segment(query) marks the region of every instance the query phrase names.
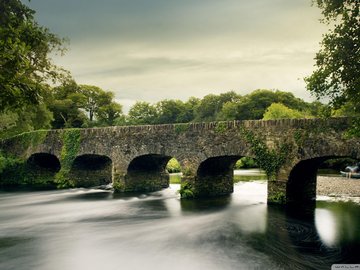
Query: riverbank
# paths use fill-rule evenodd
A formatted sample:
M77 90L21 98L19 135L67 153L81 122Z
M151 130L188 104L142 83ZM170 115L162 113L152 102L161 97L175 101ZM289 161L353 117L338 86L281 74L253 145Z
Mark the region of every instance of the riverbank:
M329 196L333 196L337 197L339 196L356 197L360 197L360 180L344 178L345 177L334 177L322 176L318 176L317 179L317 193L318 195Z

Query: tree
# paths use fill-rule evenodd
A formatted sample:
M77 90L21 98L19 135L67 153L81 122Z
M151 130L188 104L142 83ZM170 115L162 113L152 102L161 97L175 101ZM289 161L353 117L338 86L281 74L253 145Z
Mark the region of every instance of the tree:
M5 113L0 113L0 138L8 138L20 133L25 132L31 131L39 129L47 129L51 127L51 121L53 120L53 116L45 104L42 103L38 105L25 105L23 108L10 111L6 111Z
M66 75L50 61L49 54L53 52L64 52L63 46L64 40L49 32L47 28L40 26L34 19L34 11L26 6L19 0L0 0L0 68L0 113L8 109L17 109L29 104L38 104L41 99L41 93L49 80L56 80L61 78Z
M83 95L79 95L79 103L81 104L81 108L83 108L88 114L89 120L91 123L94 119L94 117L98 112L101 107L109 105L112 101L114 94L111 92L102 90L102 89L96 86L88 85L80 85L79 88L79 93Z
M198 105L195 110L195 121L213 121L217 120L219 112L221 111L224 104L228 102L235 102L239 100L240 96L235 93L234 91L230 91L230 92L219 94L221 95L217 95L211 94L207 95L202 99L200 101Z
M48 107L53 114L54 119L52 123L52 128L60 128L81 127L86 123L87 117L81 109L84 102L85 98L79 91L79 87L74 80L66 80L61 86L55 87L50 91L49 95L43 95L46 97L45 101Z
M292 93L280 91L274 91L262 89L258 89L249 94L245 95L234 102L231 101L224 104L220 113L218 117L222 120L233 120L262 119L266 109L273 103L281 103L290 108L300 110L306 110L309 104L300 99L295 97Z
M359 0L313 0L322 11L324 18L322 22L329 25L333 25L333 29L323 36L321 44L322 47L315 57L317 69L308 77L305 80L307 84L307 89L319 98L326 96L330 98L331 105L337 108L349 101L354 100L356 105L356 111L360 113L360 78L360 20L359 8L360 10Z
M103 126L112 126L118 123L119 123L119 119L123 117L122 110L122 105L119 104L115 102L110 103L102 106L98 108L97 115L97 119L99 124Z
M305 114L297 110L288 108L288 107L280 103L272 103L266 110L266 111L263 116L263 120L277 119L292 118L305 118L306 116Z
M137 125L146 124L152 124L156 123L157 119L157 112L156 107L147 102L137 101L130 109L128 115L128 119L129 124Z
M158 118L157 122L161 124L173 123L177 123L182 122L183 119L181 119L182 114L186 109L185 104L180 100L162 100L156 104L157 114L158 112Z

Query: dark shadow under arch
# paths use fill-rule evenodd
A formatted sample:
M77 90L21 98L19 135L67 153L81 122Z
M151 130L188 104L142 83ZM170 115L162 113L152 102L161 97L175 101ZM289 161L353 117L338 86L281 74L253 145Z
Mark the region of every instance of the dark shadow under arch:
M323 163L327 160L333 159L344 158L352 158L348 156L324 156L300 161L300 162L295 165L291 171L289 177L287 184L286 195L288 203L298 204L302 204L315 203L316 199L317 173L320 166Z
M84 154L76 157L73 163L72 167L70 171L70 177L74 180L77 187L89 187L110 184L112 181L112 160L108 156L93 154Z
M227 156L218 156L209 158L203 161L200 165L197 171L197 175L195 181L196 196L200 197L211 197L218 196L227 195L233 192L233 177L234 175L233 170L235 163L243 156L232 155Z
M127 174L125 180L126 191L153 191L168 187L169 185L169 174L166 170L166 166L169 161L173 157L164 155L156 154L146 154L134 158L130 163L128 167Z
M35 153L30 156L27 161L28 167L33 169L36 170L45 170L50 171L55 173L59 171L61 167L59 159L54 155L47 153Z

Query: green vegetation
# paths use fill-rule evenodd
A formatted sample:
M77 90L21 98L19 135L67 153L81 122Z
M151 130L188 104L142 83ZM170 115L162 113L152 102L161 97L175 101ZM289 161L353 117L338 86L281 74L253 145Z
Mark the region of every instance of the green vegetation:
M265 120L277 119L292 118L308 118L308 115L295 109L291 109L284 105L280 103L272 103L266 110L263 116L264 121Z
M181 171L181 167L178 161L174 158L171 158L166 167L166 170L170 173L180 173Z
M63 145L61 153L61 159L60 161L62 165L60 171L56 174L55 179L56 185L57 183L58 188L63 188L74 187L75 183L69 178L72 164L76 156L79 149L81 138L79 129L69 129L64 132L63 137Z
M41 103L41 96L47 87L46 81L52 80L54 81L62 78L64 74L51 62L50 53L63 52L64 49L62 45L64 41L52 33L46 28L39 26L34 19L34 11L27 7L19 0L8 0L6 1L0 1L0 8L1 12L0 23L0 83L0 113L9 113L17 109L21 109L27 105L37 105Z
M176 124L175 127L175 132L178 134L185 132L189 130L189 124L185 123L187 124Z
M360 54L359 50L360 46L360 8L358 0L312 0L321 9L323 17L321 21L331 27L328 33L324 34L321 43L321 48L315 57L316 69L310 76L305 78L308 90L313 94L319 98L328 97L332 108L336 110L335 115L355 116L360 117L360 90ZM349 132L350 136L360 136L360 121L354 121L353 126Z
M260 168L264 170L267 176L268 180L276 180L278 173L280 169L285 163L288 157L292 150L292 144L284 142L280 144L273 148L269 148L261 138L260 138L251 131L241 128L241 132L245 139L248 144L249 142L252 152L254 153L256 161Z
M359 38L360 34L360 9L358 0L345 0L341 1L335 0L314 0L314 2L322 11L323 18L322 22L332 27L323 37L321 44L322 47L315 57L317 69L309 77L305 78L308 90L319 97L328 96L332 104L337 107L348 102L353 102L359 113L360 107L358 101L360 98L359 86L360 88L360 54L359 52L360 42Z
M285 204L286 202L286 194L282 192L278 192L274 194L269 196L268 198L268 202L270 202L274 204Z
M180 186L179 194L180 194L182 199L187 199L194 198L195 196L193 188L191 183L186 181L185 181L181 183L181 188Z
M243 157L237 161L234 167L234 169L242 169L257 168L259 167L257 163L256 164L256 160L250 157Z

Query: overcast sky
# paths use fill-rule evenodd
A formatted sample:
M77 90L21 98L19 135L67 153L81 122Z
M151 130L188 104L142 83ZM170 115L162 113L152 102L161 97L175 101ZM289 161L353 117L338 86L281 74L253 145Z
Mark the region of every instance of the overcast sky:
M28 5L36 11L36 18L38 22L60 36L70 38L69 50L64 57L54 57L55 63L69 70L79 84L91 84L114 92L118 101L123 104L126 111L137 99L152 102L167 98L185 100L191 96L201 97L210 93L216 94L232 90L243 95L257 89L278 89L292 92L297 96L309 100L310 96L302 79L314 70L314 57L319 48L319 43L326 28L319 23L320 13L317 7L311 5L311 0L143 0L32 0Z

